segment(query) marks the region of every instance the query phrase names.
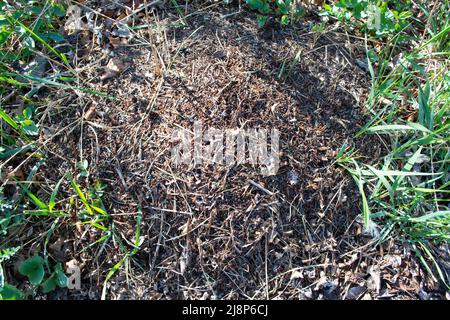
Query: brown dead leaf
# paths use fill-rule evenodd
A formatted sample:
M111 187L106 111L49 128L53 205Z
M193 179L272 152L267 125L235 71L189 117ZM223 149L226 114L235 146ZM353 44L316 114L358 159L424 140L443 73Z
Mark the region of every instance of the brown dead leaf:
M117 58L112 58L108 63L105 69L105 73L101 76L101 80L103 81L117 76L127 69L128 68L128 64Z
M49 245L49 250L54 257L59 261L64 261L67 259L66 250L65 250L67 246L66 247L65 242L63 238L58 238L58 239Z
M367 288L363 286L358 286L354 287L351 287L348 291L346 296L345 299L350 300L358 300L367 290Z
M307 188L314 190L316 190L320 187L315 183L311 182L309 182L307 186Z
M378 294L379 294L381 287L381 278L379 269L375 266L371 266L368 268L368 272L370 275L369 279L367 281L368 288L374 291Z
M8 167L7 170L9 169L9 170L6 176L6 180L11 180L26 181L26 177L21 167L18 167L14 169L12 167Z
M84 119L86 120L90 120L95 113L95 106L91 106L88 110L84 115Z
M128 40L126 38L120 37L109 37L109 41L110 45L114 48L116 48L127 45L128 44Z
M83 231L83 224L79 221L78 220L75 224L77 231L81 234Z
M159 58L155 55L154 54L155 71L156 72L154 72L157 77L162 77L163 73L161 63L159 60Z
M190 227L190 221L189 219L188 221L177 229L181 231L181 235L185 235L189 233Z

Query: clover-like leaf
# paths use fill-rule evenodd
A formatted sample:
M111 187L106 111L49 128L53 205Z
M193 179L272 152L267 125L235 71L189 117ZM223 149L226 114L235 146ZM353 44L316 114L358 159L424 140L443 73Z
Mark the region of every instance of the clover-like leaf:
M55 15L59 17L64 17L66 13L66 11L64 7L60 4L54 4L52 8Z
M52 291L56 288L57 284L57 278L56 273L53 273L47 280L42 283L42 292L46 294Z
M55 270L49 278L42 283L42 289L43 293L48 293L51 291L55 290L57 286L58 286L62 288L67 287L68 278L67 277L63 271L60 263L58 263L55 268Z
M252 9L257 10L261 13L266 14L270 12L271 11L270 8L269 4L267 0L246 0L246 2Z
M22 262L20 266L19 267L19 271L22 275L27 276L32 285L39 285L42 281L44 277L45 272L44 269L44 261L40 256L36 255Z
M15 287L11 285L7 284L6 283L0 291L0 300L19 300L23 298L23 293Z
M64 272L63 273L62 267L60 263L58 263L55 268L56 282L58 286L62 288L67 287L68 279L68 278Z

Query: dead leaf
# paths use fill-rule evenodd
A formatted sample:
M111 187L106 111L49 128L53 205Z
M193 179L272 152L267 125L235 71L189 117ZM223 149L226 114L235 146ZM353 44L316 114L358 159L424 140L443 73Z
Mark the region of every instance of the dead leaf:
M363 294L367 291L367 288L363 286L356 286L349 289L346 296L346 299L351 300L356 300L360 299Z
M121 22L118 22L116 25L117 30L113 30L112 33L113 36L116 36L120 38L127 38L131 37L131 33L130 30L127 25ZM119 17L119 21L121 18L121 17ZM124 19L125 17L125 16L123 17Z
M66 253L67 245L65 245L65 243L64 239L60 238L59 238L51 244L49 246L49 250L54 257L59 261L65 261L67 257Z
M370 274L370 278L367 280L368 288L372 290L379 294L381 287L381 281L380 272L377 267L373 266L370 266L368 269L368 273Z
M225 52L221 50L220 50L218 51L217 51L213 53L213 57L217 59L222 59L226 57L227 56L226 52Z
M56 129L52 127L43 127L41 131L41 135L40 137L44 140L48 140L54 137L56 133Z
M290 279L292 280L295 279L303 279L304 275L303 277L303 272L298 270L296 270L292 272L291 275Z
M163 73L161 63L159 60L159 59L155 54L154 56L155 70L154 74L158 77L162 77L163 75Z
M11 180L26 181L26 177L21 167L16 167L14 170L13 168L9 166L6 171L8 172L6 176L6 180Z
M114 37L109 37L109 41L110 45L114 48L116 48L127 45L128 44L128 40L126 38Z
M103 81L117 76L127 69L128 65L121 60L117 58L112 58L108 63L105 69L105 73L101 76L101 80Z
M83 231L83 224L79 221L78 220L75 224L77 231L81 234Z
M95 106L91 106L88 110L84 115L84 119L86 120L90 120L95 113Z

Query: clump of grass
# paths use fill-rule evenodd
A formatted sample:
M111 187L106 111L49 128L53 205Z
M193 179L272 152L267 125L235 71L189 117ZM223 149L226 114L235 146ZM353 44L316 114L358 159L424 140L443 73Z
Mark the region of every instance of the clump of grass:
M434 247L439 243L450 241L450 174L449 170L450 164L449 132L450 122L450 73L449 69L450 45L450 24L447 1L432 10L421 5L420 10L424 10L426 19L416 30L422 29L425 36L423 41L416 43L416 48L409 52L404 51L393 60L393 55L398 44L399 34L386 44L383 51L377 55L374 51L368 51L368 62L372 80L372 88L367 104L368 111L372 114L372 119L356 135L371 134L379 135L388 151L384 157L383 162L376 165L370 165L357 158L355 150L344 147L338 155L338 163L347 169L358 185L362 198L364 220L367 230L378 236L381 242L389 237L400 237L411 243L426 269L448 287L450 284L434 255ZM373 63L378 63L378 71L374 70Z
M34 163L27 177L28 181L32 179L43 162L44 155L38 150L35 139L39 132L39 128L35 121L36 102L34 96L39 91L47 85L42 77L46 71L48 60L62 69L67 68L69 64L66 56L54 47L63 42L64 38L57 30L57 22L65 13L64 8L55 1L15 1L12 3L3 1L0 5L0 129L0 174L1 179L0 194L0 204L3 216L0 225L0 232L6 234L9 228L22 222L23 202L29 190L30 185L26 184L20 188L21 195L13 197L7 194L6 185L9 181L14 182L16 173L25 162L24 158L29 159L28 163Z
M2 262L7 262L21 247L11 247L11 242L8 237L11 228L23 225L30 221L30 213L53 218L64 214L55 209L56 197L60 183L57 184L47 203L35 196L31 182L45 161L45 155L40 149L36 139L40 129L36 121L36 107L40 102L36 94L43 89L49 94L53 88L61 89L65 71L71 74L71 68L66 54L57 49L65 42L63 35L58 32L61 18L65 15L65 8L56 1L2 1L0 5L0 157L0 230L0 299L20 299L26 295L7 282L3 272ZM53 286L53 277L51 281L46 281L46 291ZM47 254L43 252L45 262L48 266Z
M39 286L44 293L65 285L59 279L65 278L60 265L51 266L46 248L56 228L64 221L72 221L76 216L76 228L93 230L97 237L93 242L86 245L85 250L99 244L105 245L111 237L118 243L125 257L113 267L107 277L105 284L121 265L136 253L139 243L139 225L137 233L137 239L132 250L128 250L115 229L114 224L103 203L104 186L96 182L86 193L77 181L88 176L88 161L81 161L77 166L80 174L74 178L69 172L55 183L51 190L41 188L31 183L47 159L40 142L36 138L41 132L36 120L38 115L36 105L41 104L39 92L44 91L47 95L63 90L74 90L114 98L86 88L70 85L77 79L77 75L73 70L66 54L69 47L64 38L58 31L65 13L65 7L55 0L47 1L15 1L11 4L6 2L0 3L0 160L0 236L0 299L19 299L35 294ZM12 242L8 237L10 230L14 227L37 223L48 227L42 252L36 252L37 256L35 265L42 269L42 265L46 266L49 277L29 282L34 286L32 292L22 292L7 282L4 276L2 264L23 248L10 246ZM60 201L61 197L68 201Z

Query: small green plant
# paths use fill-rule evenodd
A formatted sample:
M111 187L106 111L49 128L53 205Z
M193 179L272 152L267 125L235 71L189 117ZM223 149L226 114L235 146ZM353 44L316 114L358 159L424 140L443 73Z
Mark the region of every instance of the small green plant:
M19 124L21 129L23 133L30 136L34 136L38 135L38 128L35 123L32 119L33 112L33 108L30 106L23 110L22 115L17 115L15 121Z
M14 247L12 248L8 248L0 250L0 263L1 263L8 260L13 256L19 251L19 247Z
M304 11L303 7L299 4L291 0L246 0L247 5L252 9L255 10L259 13L257 16L258 25L260 28L265 26L271 15L279 17L280 24L284 26L297 21L304 15Z
M80 177L88 177L89 175L88 166L88 162L85 158L77 163L77 169L80 171L79 176Z
M20 274L26 276L32 285L39 285L43 280L45 274L44 267L44 259L37 255L26 260L19 266L19 270Z
M340 0L331 4L326 3L322 4L324 9L320 15L330 15L350 25L360 29L363 32L368 32L377 37L383 37L403 30L408 24L412 15L410 1L405 1L359 0Z
M68 279L63 271L60 263L56 264L54 270L44 282L45 272L45 260L38 255L36 255L24 261L23 261L19 267L19 271L22 275L26 276L32 285L37 286L42 286L42 293L48 293L51 291L55 290L57 286L61 288L66 288Z
M55 1L16 1L15 5L11 5L7 2L0 3L0 45L3 47L0 51L0 57L2 61L16 61L33 57L35 51L44 49L50 53L55 55L67 62L66 56L54 49L50 42L55 44L64 41L64 37L59 33L55 21L65 15L65 10L63 6ZM2 46L18 40L21 46Z
M31 185L16 181L21 190L13 196L10 194L6 195L6 191L3 187L4 178L11 181L18 180L14 175L8 176L9 170L5 169L7 164L12 166L16 171L15 163L21 163L25 166L34 164L40 166L44 154L37 150L37 144L35 140L39 133L39 128L35 121L36 112L35 104L32 98L39 90L43 90L60 78L45 79L49 60L61 67L52 71L61 74L61 70L70 70L70 66L64 53L55 48L64 41L64 37L58 32L60 19L66 14L64 8L58 1L26 1L21 0L12 2L1 1L0 8L0 95L2 102L0 109L0 158L2 162L0 166L0 172L3 184L0 188L0 233L5 236L9 229L24 222L23 216L24 210L27 205L26 199ZM17 104L7 106L11 96L25 107L21 110L15 109ZM37 170L32 169L26 180L31 181ZM23 164L24 157L29 157L27 163Z
M15 287L7 283L5 277L3 270L2 263L10 259L19 249L19 247L15 247L13 248L9 248L0 250L0 300L17 300L22 299L23 293Z
M0 188L0 210L1 214L0 217L0 235L5 236L10 228L22 223L22 216L15 211L15 201L9 198L4 195L4 188Z
M0 288L0 300L19 300L23 299L23 293L18 289L10 284L4 283L5 284L1 287Z
M47 293L52 291L56 289L58 287L63 288L67 287L68 278L67 277L63 271L60 263L58 263L55 267L53 272L42 284L42 289L43 293Z

